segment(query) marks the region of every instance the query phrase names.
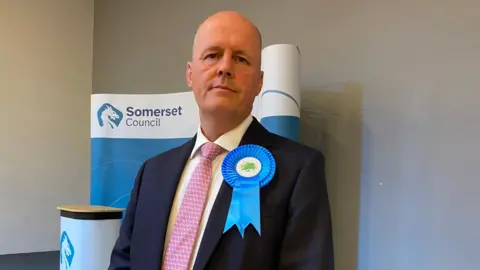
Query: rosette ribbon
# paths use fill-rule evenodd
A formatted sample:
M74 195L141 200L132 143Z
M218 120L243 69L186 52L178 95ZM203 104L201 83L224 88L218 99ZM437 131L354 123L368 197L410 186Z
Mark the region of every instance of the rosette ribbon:
M226 156L222 165L222 174L225 180L233 189L231 202L224 229L224 233L236 225L243 239L245 230L250 223L257 231L260 236L261 234L260 209L260 189L268 184L272 179L275 173L276 167L275 161L271 153L263 147L256 145L249 144L238 147L233 150Z

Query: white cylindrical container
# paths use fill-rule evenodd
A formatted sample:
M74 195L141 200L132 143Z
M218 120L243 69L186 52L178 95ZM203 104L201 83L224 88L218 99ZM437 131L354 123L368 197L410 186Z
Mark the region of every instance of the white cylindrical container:
M298 141L300 132L300 53L299 49L296 45L288 44L275 44L267 47L262 50L262 70L264 71L263 86L260 94L257 98L254 110L254 114L259 118L261 123L270 131L293 140Z
M111 252L118 237L121 221L123 214L123 209L99 206L61 206L57 208L60 212L61 229L60 236L60 269L65 270L103 270L108 269Z

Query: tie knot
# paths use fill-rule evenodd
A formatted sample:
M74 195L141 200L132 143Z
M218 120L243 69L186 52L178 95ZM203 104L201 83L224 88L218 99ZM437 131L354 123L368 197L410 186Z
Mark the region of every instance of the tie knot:
M201 148L201 156L210 160L212 160L221 153L224 149L216 144L211 142L206 142L208 143L203 144Z

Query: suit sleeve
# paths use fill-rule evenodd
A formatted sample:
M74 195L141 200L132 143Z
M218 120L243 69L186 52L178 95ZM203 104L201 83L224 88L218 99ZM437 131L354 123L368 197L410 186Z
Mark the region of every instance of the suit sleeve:
M140 168L135 180L134 186L131 191L130 198L126 209L124 218L120 228L119 235L113 248L110 259L110 264L108 270L131 270L130 256L130 252L131 238L134 225L135 216L136 212L136 206L138 198L143 174L146 162Z
M318 153L302 168L299 175L291 197L288 216L288 221L285 233L280 256L279 269L286 270L334 270L333 238L332 234L331 213L325 177L325 161L322 154Z

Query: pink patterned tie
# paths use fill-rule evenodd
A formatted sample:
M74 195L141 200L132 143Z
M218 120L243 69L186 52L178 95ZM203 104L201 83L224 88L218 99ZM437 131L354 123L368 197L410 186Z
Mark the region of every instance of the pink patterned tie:
M207 142L201 148L201 158L190 179L175 222L169 241L163 267L164 270L184 270L188 268L196 238L199 225L203 212L211 180L212 172L212 162L215 157L223 151L223 148L211 142Z

